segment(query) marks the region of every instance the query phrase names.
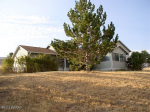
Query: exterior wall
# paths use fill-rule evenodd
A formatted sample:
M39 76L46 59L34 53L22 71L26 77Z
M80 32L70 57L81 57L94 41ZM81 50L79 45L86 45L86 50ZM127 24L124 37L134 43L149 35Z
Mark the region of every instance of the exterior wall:
M18 70L19 69L19 65L17 64L17 58L21 57L21 56L27 56L28 55L28 52L22 48L20 47L18 47L17 52L14 58L14 69L15 69L15 71L20 71L20 70ZM17 70L16 70L17 69Z
M113 61L112 56L112 54L113 53L123 54L126 55L126 59L127 61L128 55L125 54L127 53L119 47L117 47L112 51L112 53L111 53L108 53L107 56L109 57L109 61L101 61L99 65L98 63L94 68L94 70L100 70L104 71L111 70L123 69L127 69L126 64L126 62L120 62L120 60L118 61Z
M19 48L17 52L15 57L27 56L28 54L28 52L24 49L20 47Z
M112 70L123 69L127 69L126 64L126 62L114 61L112 59L113 63L112 61L113 65ZM112 52L113 53L123 54L126 55L126 61L128 56L128 54L127 56L125 51L124 51L119 47L115 48Z
M112 70L123 69L127 69L126 64L126 62L113 61L113 66Z
M111 69L111 61L107 61L105 62L101 62L101 63L96 65L94 68L94 70L99 70L97 71L102 70L107 70Z
M119 47L115 48L112 52L113 53L125 54L126 56L126 53L120 48Z
M101 61L99 65L98 63L94 68L94 70L99 70L97 71L102 70L110 70L111 68L111 54L109 53L106 55L109 57L109 61Z
M127 52L123 51L120 47L115 48L112 52L113 53L117 53L126 55L126 61L128 59L129 55L125 53Z
M126 60L128 60L129 56L130 55L126 55Z
M51 46L50 45L49 49L55 52L55 49Z
M126 52L128 52L129 55L128 49L125 48L127 47L125 47L119 42L117 42L117 46L121 46Z

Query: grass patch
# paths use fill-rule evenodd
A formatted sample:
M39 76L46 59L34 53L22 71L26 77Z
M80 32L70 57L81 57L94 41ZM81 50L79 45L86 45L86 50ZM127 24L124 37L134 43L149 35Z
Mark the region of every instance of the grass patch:
M5 106L20 106L19 111L24 112L32 111L41 112L89 112L116 112L125 111L129 112L131 111L142 112L142 111L146 112L150 111L150 72L146 71L140 71L136 72L134 71L126 72L128 71L116 72L83 72L85 71L79 72L61 72L56 72L32 73L12 74L0 75L0 97L1 101L0 103L0 107ZM6 109L9 111L17 111L14 109ZM1 108L0 111L6 110Z

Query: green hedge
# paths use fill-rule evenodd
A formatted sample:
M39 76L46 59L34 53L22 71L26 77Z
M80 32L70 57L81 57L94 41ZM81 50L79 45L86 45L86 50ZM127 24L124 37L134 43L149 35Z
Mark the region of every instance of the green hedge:
M35 72L39 72L52 71L56 71L58 70L58 66L59 62L58 62L57 58L53 57L49 55L43 54L41 54L34 57L26 56L25 56L17 59L17 61L20 67L24 68L24 71L23 72L31 73Z

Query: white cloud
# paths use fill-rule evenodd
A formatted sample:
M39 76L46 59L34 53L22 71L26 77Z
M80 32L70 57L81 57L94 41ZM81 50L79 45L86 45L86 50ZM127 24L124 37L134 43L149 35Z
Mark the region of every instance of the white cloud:
M51 36L56 37L58 35L53 35Z
M18 24L41 24L45 23L50 24L55 24L58 22L56 21L52 21L51 22L50 17L38 16L33 15L31 16L17 15L11 15L7 16L3 14L1 14L0 17L1 22L8 22Z
M40 38L45 38L49 37L50 33L56 33L63 32L63 29L59 27L56 27L53 25L50 24L56 22L54 21L50 21L48 18L50 17L38 16L32 16L16 15L6 16L2 14L1 13L0 20L1 21L0 28L0 38L3 40L7 40L7 39L15 41L19 41L24 40ZM44 23L48 24L48 26L43 25Z
M50 21L49 17L39 16L30 16L18 15L6 16L1 14L0 17L0 58L1 56L5 56L11 51L9 50L14 51L17 46L15 43L19 43L25 41L30 41L36 42L37 39L37 42L39 38L42 39L49 38L57 33L58 34L63 32L63 29L59 27L54 26L52 23L58 23L55 21ZM12 47L13 45L13 49L11 49Z
M7 39L11 40L18 41L29 39L44 38L45 38L49 37L50 33L56 32L60 32L64 31L60 28L50 27L40 26L28 25L24 25L12 24L4 23L3 25L3 22L0 26L0 38L3 39Z

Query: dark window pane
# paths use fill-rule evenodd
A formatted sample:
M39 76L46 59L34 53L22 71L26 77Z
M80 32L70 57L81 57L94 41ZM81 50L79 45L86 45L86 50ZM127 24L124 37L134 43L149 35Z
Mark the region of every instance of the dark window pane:
M123 54L120 54L120 62L123 62Z
M119 61L119 54L115 53L111 54L113 55L113 61Z
M126 55L122 54L120 54L120 62L125 62L126 60Z
M109 55L108 57L107 55L103 57L102 60L103 61L109 61L110 60Z

